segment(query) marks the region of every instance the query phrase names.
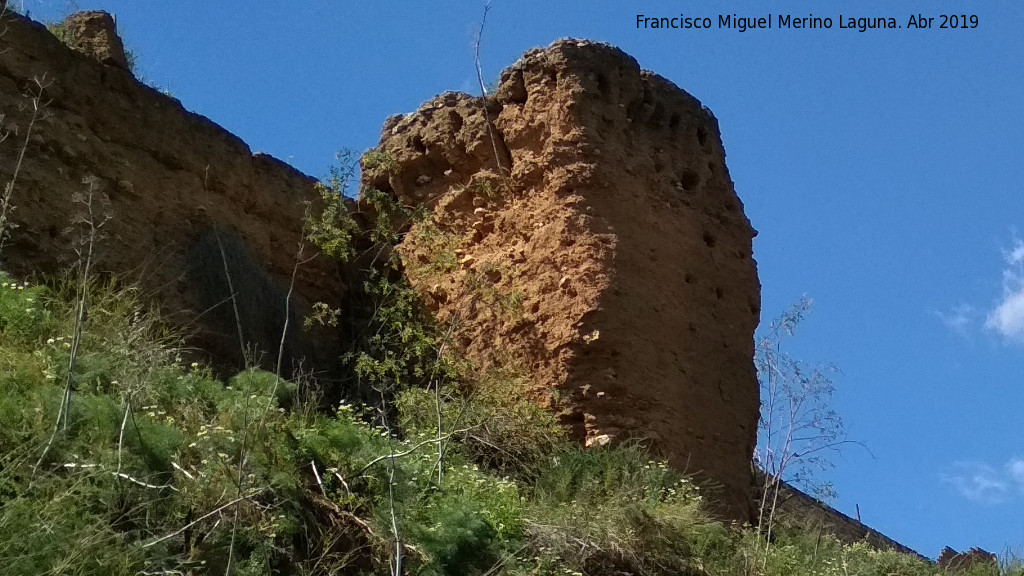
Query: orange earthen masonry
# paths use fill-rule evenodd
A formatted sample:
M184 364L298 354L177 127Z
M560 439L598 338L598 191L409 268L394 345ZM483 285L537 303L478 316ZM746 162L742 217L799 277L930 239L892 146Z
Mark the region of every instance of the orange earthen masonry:
M364 166L365 185L395 193L406 204L425 202L432 210L432 219L411 229L401 248L411 280L437 310L441 321L457 320L460 348L479 364L512 363L528 370L539 399L561 412L579 441L591 445L627 435L644 437L678 469L691 472L715 486L712 497L724 517L744 521L750 518L750 465L758 421L758 386L753 362L753 334L759 318L760 290L752 248L753 231L730 181L716 118L700 102L662 77L641 70L633 58L605 44L566 40L529 53L502 74L496 96L485 101L450 92L425 103L416 113L387 121L378 150L390 161L384 167ZM435 261L439 245L452 251L447 267Z

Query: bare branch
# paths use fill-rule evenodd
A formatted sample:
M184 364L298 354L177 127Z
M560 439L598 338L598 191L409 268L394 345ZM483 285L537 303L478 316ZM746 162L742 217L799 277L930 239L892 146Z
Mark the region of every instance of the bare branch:
M437 442L438 438L429 438L414 445L404 452L396 453L392 452L373 459L357 472L355 476L361 476L370 468L374 465L380 462L388 459L392 460L410 455L423 446ZM453 431L445 435L442 439L446 440L457 434L465 433L473 428L467 428Z
M239 497L207 513L173 532L142 545L142 548L148 548L174 537L202 521L221 512L226 509L231 507L243 501L251 498L263 492L266 488L261 488Z

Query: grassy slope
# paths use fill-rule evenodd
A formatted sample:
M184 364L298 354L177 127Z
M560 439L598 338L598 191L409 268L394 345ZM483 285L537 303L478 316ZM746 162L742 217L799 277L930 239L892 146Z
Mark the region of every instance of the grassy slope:
M588 451L561 444L555 423L508 391L515 374L494 374L468 401L456 396L442 398L443 427L455 431L440 467L436 453L437 397L419 388L398 394L397 420L402 426L402 441L377 424L373 413L347 404L329 414L317 409L310 383L285 382L266 372L245 371L226 383L215 380L204 367L182 363L174 340L161 332L158 320L138 307L131 291L95 285L90 293L90 313L77 359L66 427L56 426L69 360L74 314L71 291L28 286L4 278L0 286L0 561L8 575L71 574L223 574L230 550L235 574L388 573L400 549L404 572L420 574L936 574L935 568L910 557L840 544L826 537L812 542L785 536L762 552L753 533L727 529L705 519L698 490L633 444ZM43 462L37 462L52 434L54 441Z

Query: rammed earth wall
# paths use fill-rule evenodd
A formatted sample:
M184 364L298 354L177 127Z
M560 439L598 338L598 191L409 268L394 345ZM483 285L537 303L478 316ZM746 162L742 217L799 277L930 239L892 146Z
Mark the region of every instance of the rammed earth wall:
M401 247L410 277L444 321L455 321L461 349L480 364L511 363L529 371L538 400L561 412L579 441L591 445L630 435L645 437L679 469L695 473L716 487L713 497L724 517L747 521L750 503L750 464L758 420L758 387L753 362L753 333L759 319L759 284L751 247L754 234L730 179L716 119L699 101L660 76L642 71L632 57L607 45L568 40L531 52L502 74L496 96L485 101L450 92L426 103L414 114L388 120L375 158L388 160L365 166L365 184L392 192L408 204L424 202L433 209L431 220L412 229Z

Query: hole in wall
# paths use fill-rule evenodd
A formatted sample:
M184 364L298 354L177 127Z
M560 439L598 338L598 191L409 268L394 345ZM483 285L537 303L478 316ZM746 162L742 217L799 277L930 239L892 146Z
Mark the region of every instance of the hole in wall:
M418 135L413 137L412 142L413 147L418 153L422 154L426 153L427 149L421 137Z
M699 185L701 180L699 174L692 170L685 170L681 176L679 182L683 189L687 191L694 191Z
M716 243L716 238L709 232L703 232L702 238L704 242L708 248L713 248Z
M458 113L453 110L450 114L450 118L452 126L454 132L460 132L464 125L464 118Z
M525 104L528 98L528 93L525 86L522 70L515 70L511 75L507 77L503 74L501 78L501 85L500 89L508 99L508 101L514 104Z
M649 124L655 127L660 127L664 125L664 118L666 111L665 106L659 101L655 106L655 108L649 120Z
M643 90L642 97L642 102L645 104L652 104L654 101L654 96L652 91L645 85Z

